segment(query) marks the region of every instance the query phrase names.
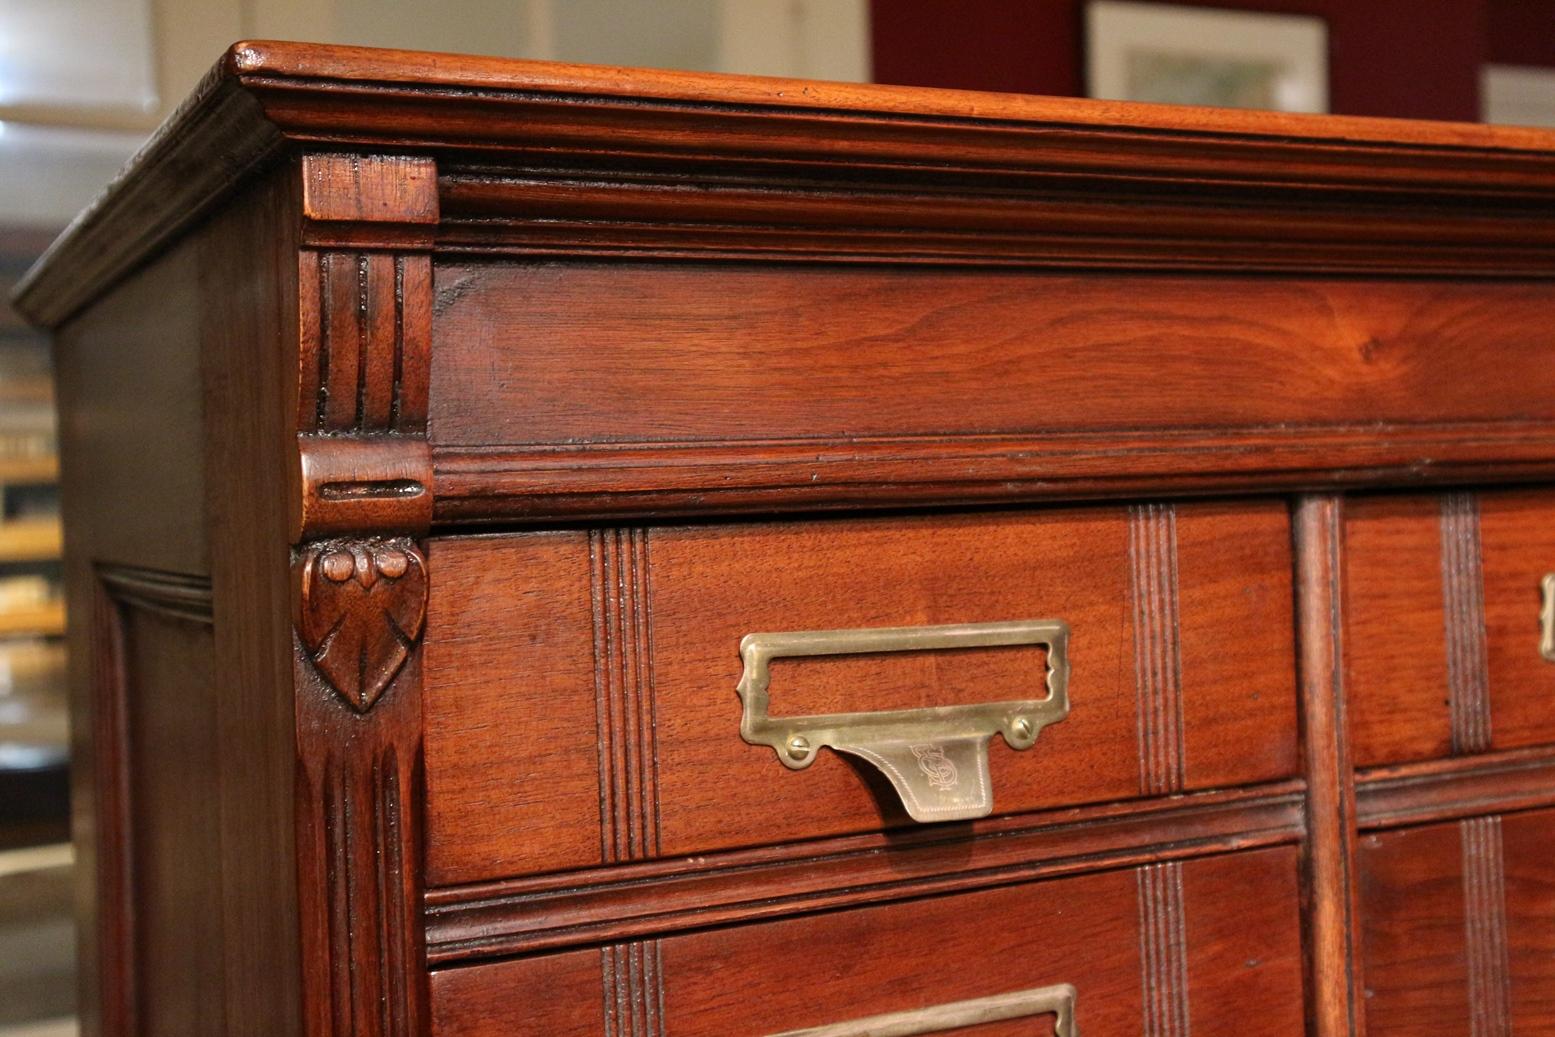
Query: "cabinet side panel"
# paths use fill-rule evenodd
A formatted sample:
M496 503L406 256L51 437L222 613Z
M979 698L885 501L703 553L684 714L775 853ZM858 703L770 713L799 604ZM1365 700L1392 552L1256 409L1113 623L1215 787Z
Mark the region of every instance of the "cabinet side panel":
M222 876L220 866L220 804L213 778L218 769L217 712L213 675L213 646L210 626L126 605L122 611L125 725L129 774L127 805L134 969L132 995L138 1031L170 1037L200 1037L221 1032L224 1006L222 983Z
M295 815L297 755L292 639L288 464L295 464L294 413L298 363L297 246L300 190L296 166L286 166L233 203L200 232L200 321L206 412L206 487L209 518L217 680L220 687L225 954L226 1034L250 1037L289 1037L303 1033Z
M198 296L201 277L199 250L189 242L137 273L56 333L54 343L67 555L76 562L116 563L163 571L206 574L210 566L206 535Z
M188 1032L268 1036L298 1032L299 1015L295 885L291 828L294 751L280 370L289 355L295 361L295 176L284 169L238 196L206 222L121 281L56 333L75 759L74 813L82 917L82 1031L87 1035L184 1031L145 1016L136 1023L138 974L154 966L156 990L140 991L170 1011L179 1004L200 1006ZM103 621L103 594L153 611L187 612L196 598L205 623L215 621L196 644L187 638L155 638L160 661L205 682L182 708L168 690L185 684L150 680L130 690L122 631ZM153 896L139 853L178 859L189 898ZM199 947L200 968L166 969L153 964L122 970L135 948ZM119 717L99 717L105 689L117 683L136 695ZM159 825L155 849L133 845L136 829ZM136 730L140 709L157 724Z
M72 733L72 824L76 858L80 1021L86 1035L124 1033L132 1026L135 976L131 954L128 829L130 822L127 727L121 707L126 678L117 608L101 591L99 565L202 577L209 572L204 510L202 412L197 309L192 303L199 263L193 249L181 246L130 277L54 334L65 549L64 560ZM217 803L218 789L214 774L201 787L207 806Z

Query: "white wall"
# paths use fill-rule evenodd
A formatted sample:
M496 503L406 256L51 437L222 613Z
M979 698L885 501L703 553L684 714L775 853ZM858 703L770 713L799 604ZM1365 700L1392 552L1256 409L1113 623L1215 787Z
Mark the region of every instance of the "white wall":
M0 221L57 227L89 201L152 128L177 106L227 46L241 38L295 40L579 62L857 81L869 80L868 0L0 0ZM95 81L127 84L107 102L70 96L70 86ZM33 93L17 93L23 64L32 69Z
M164 111L180 99L226 45L239 38L286 39L578 62L860 81L869 80L868 0L153 0L159 56L159 77Z

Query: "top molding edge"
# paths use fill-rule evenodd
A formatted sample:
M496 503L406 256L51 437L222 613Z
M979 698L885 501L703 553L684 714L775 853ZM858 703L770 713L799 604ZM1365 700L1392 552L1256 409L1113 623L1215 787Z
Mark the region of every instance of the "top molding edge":
M1417 120L1283 113L956 90L572 64L370 48L246 40L232 45L216 69L234 77L267 77L324 82L414 86L676 102L731 108L803 109L815 112L1059 125L1130 131L1156 131L1301 140L1529 151L1555 155L1555 132L1531 128Z
M282 42L246 41L234 44L97 200L68 227L15 291L16 308L37 324L56 327L293 147L356 151L544 151L578 158L621 157L608 141L629 126L639 139L639 155L705 168L707 162L824 163L834 168L886 161L897 174L1017 177L1096 172L1100 156L1116 176L1120 159L1139 163L1127 175L1139 188L1172 188L1218 180L1246 185L1251 167L1260 186L1299 190L1409 191L1438 203L1555 201L1555 131L1471 124L1259 112L577 65ZM476 104L498 116L483 136L451 136L440 128L439 112L454 104ZM558 130L580 106L588 106L590 127L582 136ZM848 150L862 132L870 135L868 160ZM693 144L675 143L677 125L703 134ZM662 150L641 142L662 136Z

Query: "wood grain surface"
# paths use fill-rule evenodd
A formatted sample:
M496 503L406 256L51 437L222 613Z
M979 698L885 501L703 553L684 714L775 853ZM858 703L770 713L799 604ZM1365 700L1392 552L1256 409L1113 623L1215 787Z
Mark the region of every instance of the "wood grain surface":
M1422 263L1442 273L1532 273L1547 270L1551 237L1548 213L1555 143L1545 130L1291 115L603 68L248 40L232 46L119 182L77 223L21 292L21 308L43 323L60 322L194 221L206 216L239 184L300 144L351 145L382 153L417 147L476 157L465 168L477 188L492 180L491 160L516 155L520 169L588 170L582 190L564 187L577 217L600 186L641 190L641 174L663 174L666 160L699 176L739 177L766 194L758 208L797 188L812 199L786 220L757 219L758 227L786 223L838 229L815 246L779 246L803 254L857 252L860 225L836 222L824 187L868 202L860 173L888 181L944 211L943 189L952 189L950 211L1004 206L1074 188L1132 201L1104 216L1092 240L1058 234L1027 261L1257 267L1292 269L1402 269ZM870 258L968 258L998 252L1015 219L948 250L933 243L931 218L897 217L913 233L880 239ZM716 214L680 234L679 248L728 251ZM1129 211L1176 197L1187 232L1161 212L1150 223L1164 235L1140 234ZM563 234L566 249L578 248L600 224ZM915 208L887 197L874 213ZM1060 223L1084 207L1063 206Z
M1062 617L1071 625L1071 714L1020 755L997 743L989 750L996 809L1002 812L1131 797L1156 790L1146 749L1163 737L1181 760L1177 789L1222 787L1288 778L1296 767L1288 522L1279 503L1181 505L1175 508L1171 602L1130 591L1144 557L1131 549L1127 509L1072 509L912 518L650 529L643 534L542 533L433 541L429 560L434 577L427 636L428 875L433 884L465 882L632 857L673 855L901 826L907 819L878 776L829 753L803 772L788 772L768 749L748 746L739 739L740 637L755 632ZM1041 697L1040 651L982 651L782 660L773 668L774 715L978 703L1023 693ZM1168 689L1149 677L1164 666L1175 682Z
M1540 130L1308 117L608 69L256 41L236 44L121 177L19 287L18 309L57 331L84 951L82 1018L87 1037L767 1034L1064 981L1075 983L1087 1034L1505 1034L1555 1028L1555 883L1550 875L1555 669L1538 655L1538 581L1554 568L1555 374L1546 343L1555 313L1555 135ZM990 747L996 815L974 823L913 827L875 773L828 753L801 773L738 738L742 634L1046 618L1070 623L1071 713L1026 752ZM1044 651L1003 649L780 660L771 673L775 715L975 703L1040 692ZM1037 1019L1002 1023L978 1037L1045 1031Z
M1373 766L1490 749L1506 750L1555 743L1555 666L1539 654L1541 579L1555 568L1555 499L1546 489L1423 496L1382 496L1352 501L1347 511L1347 667L1351 689L1350 708L1357 766Z
M734 268L710 277L702 266L445 263L435 271L440 313L434 331L432 422L435 445L752 441L1153 429L1223 428L1555 418L1555 383L1539 338L1555 314L1555 291L1541 284L1476 284L1108 277L791 268Z
M434 971L432 987L436 1031L472 1036L537 1034L562 1037L610 1032L752 1037L1068 981L1077 985L1076 1022L1084 1033L1239 1033L1251 1016L1261 1034L1303 1034L1295 851L1275 849L1188 860L1167 873L1130 869L881 907L825 914L766 925L725 928L638 944ZM1041 1019L991 1033L1042 1033ZM1155 987L1144 990L1147 963L1160 956ZM728 983L730 962L740 962L740 983Z
M980 822L971 830L929 827L623 864L428 890L427 935L429 961L444 965L607 942L632 942L712 925L736 924L985 888L1104 869L1167 863L1205 854L1298 843L1304 834L1304 789L1298 781L1010 816Z
M1542 1033L1555 1023L1555 855L1549 810L1474 818L1365 836L1361 851L1363 937L1366 959L1368 1032L1372 1035L1421 1035L1439 1033L1444 1024L1473 1035Z

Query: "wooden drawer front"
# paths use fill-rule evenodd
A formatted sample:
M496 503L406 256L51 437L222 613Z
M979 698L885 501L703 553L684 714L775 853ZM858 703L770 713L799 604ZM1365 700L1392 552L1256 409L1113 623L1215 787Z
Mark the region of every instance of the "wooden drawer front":
M1555 569L1555 490L1359 498L1346 504L1345 649L1353 757L1358 767L1555 742L1555 662L1544 660L1540 650L1541 579Z
M1018 754L996 738L989 752L996 811L1005 812L1281 779L1296 769L1288 517L1282 503L1097 508L636 530L546 532L433 541L425 658L429 882L435 885L863 831L906 823L900 805L876 773L825 750L808 770L788 771L770 748L747 745L739 735L740 640L745 633L1060 618L1069 622L1070 714ZM784 659L773 667L772 712L791 715L977 703L1044 694L1031 673L1033 648Z
M430 434L436 445L615 443L771 443L804 438L835 446L861 437L1011 434L1111 430L1237 428L1555 418L1555 378L1543 343L1555 304L1545 285L1133 276L1078 277L1036 273L791 265L709 268L671 264L447 262L436 266L437 311L431 367Z
M1401 829L1362 837L1359 858L1367 1032L1374 1037L1420 1037L1455 1032L1475 1034L1534 1034L1555 1032L1555 811L1543 810Z
M677 1037L756 1037L1066 983L1074 986L1074 1022L1084 1034L1298 1035L1304 1032L1296 849L1280 847L871 908L865 908L486 965L438 970L432 976L434 1033L466 1037L673 1034ZM1014 1037L1051 1033L1051 1017L1032 1016L975 1028L927 1029L922 1033Z

